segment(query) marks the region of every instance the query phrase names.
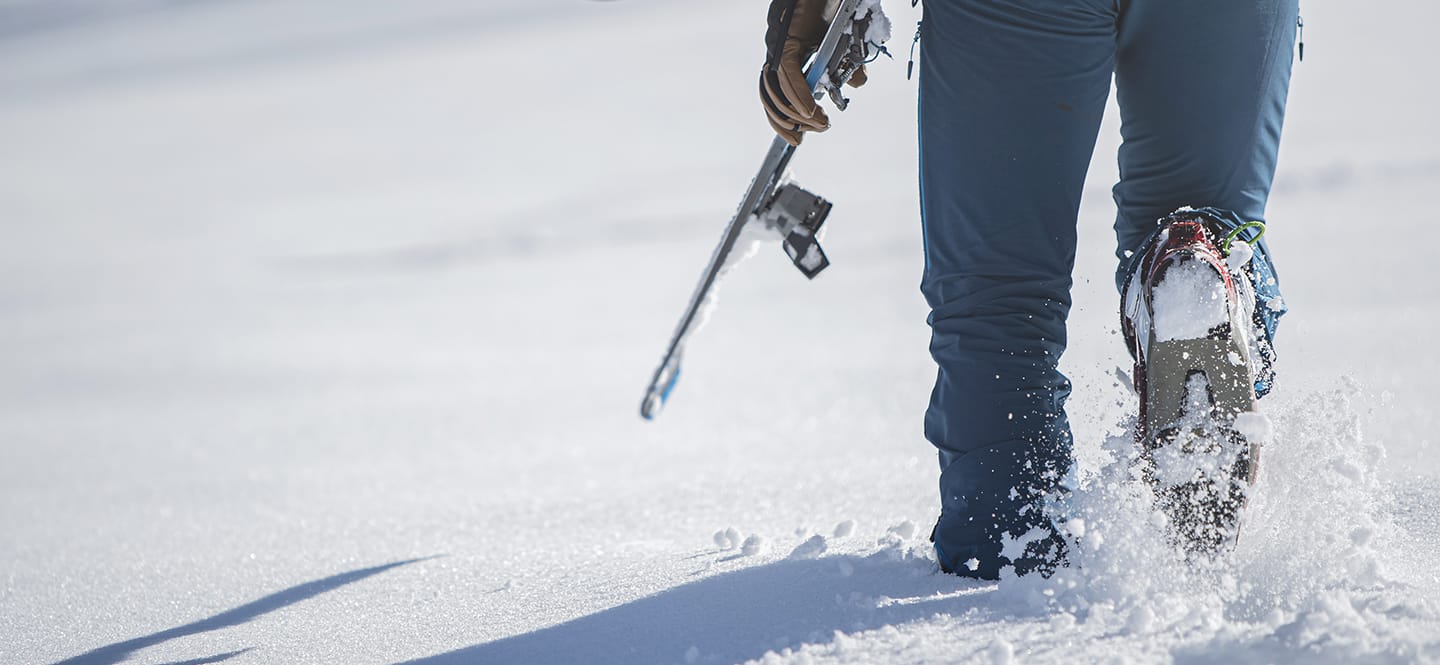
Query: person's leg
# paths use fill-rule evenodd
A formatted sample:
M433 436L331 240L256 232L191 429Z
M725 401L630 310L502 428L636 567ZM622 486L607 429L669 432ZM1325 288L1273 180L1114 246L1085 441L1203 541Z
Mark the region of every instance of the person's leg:
M940 451L942 513L933 535L942 567L959 574L992 578L1009 562L1022 571L1039 563L1031 556L1002 557L1002 537L1018 538L1047 523L1038 504L1070 467L1070 435L1063 407L1070 386L1056 366L1065 347L1079 200L1111 81L1115 40L1114 6L1108 0L927 0L921 47L920 101L921 193L926 255L922 290L930 306L931 353L940 369L925 420L925 435Z
M1132 256L1142 247L1162 217L1182 206L1203 207L1228 224L1265 220L1265 208L1274 174L1290 77L1299 0L1125 0L1121 2L1116 67L1117 95L1121 111L1123 143L1119 153L1120 181L1113 190L1118 212L1115 226L1120 267L1116 285L1123 285ZM1262 240L1255 256L1256 289L1261 303L1257 313L1268 337L1273 337L1276 320L1284 311L1268 248Z

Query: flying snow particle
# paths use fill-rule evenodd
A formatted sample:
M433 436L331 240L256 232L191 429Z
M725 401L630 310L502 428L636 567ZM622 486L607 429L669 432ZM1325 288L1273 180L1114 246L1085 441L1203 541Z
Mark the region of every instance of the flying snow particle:
M1002 536L1002 556L1013 561L1021 559L1024 555L1026 549L1031 543L1041 540L1050 535L1050 531L1041 527L1034 527L1019 537L1012 537L1008 534Z
M996 639L990 644L986 650L989 660L992 665L1009 665L1014 662L1014 647L1008 642L1002 639Z
M855 520L846 520L837 524L834 529L833 534L834 538L845 538L851 536L854 532L856 525Z
M1142 635L1151 632L1156 619L1154 612L1146 605L1140 605L1131 612L1126 623L1126 628L1127 632L1133 635Z
M741 553L745 556L751 556L759 554L765 551L766 544L764 538L758 535L753 534L745 538L741 546Z
M1273 426L1268 417L1261 413L1255 412L1242 412L1235 417L1233 425L1236 431L1251 443L1260 444L1270 444L1273 439Z

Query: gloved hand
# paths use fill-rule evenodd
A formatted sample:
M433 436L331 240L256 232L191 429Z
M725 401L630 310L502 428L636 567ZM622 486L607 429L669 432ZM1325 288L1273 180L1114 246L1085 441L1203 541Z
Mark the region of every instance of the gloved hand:
M792 145L800 145L805 131L824 131L830 127L828 117L816 102L807 84L803 68L805 62L818 48L829 26L827 10L834 11L825 0L771 0L766 38L767 58L760 76L760 94L770 123L776 133ZM863 65L848 83L857 88L867 80Z

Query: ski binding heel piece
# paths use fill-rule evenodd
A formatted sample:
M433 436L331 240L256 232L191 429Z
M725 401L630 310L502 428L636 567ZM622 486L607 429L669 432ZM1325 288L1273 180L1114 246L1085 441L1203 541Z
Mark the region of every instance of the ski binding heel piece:
M769 230L776 232L783 238L782 246L794 265L809 279L813 279L830 264L818 241L818 236L832 206L830 202L791 183L786 183L777 189L774 194L762 207L757 214L758 220Z

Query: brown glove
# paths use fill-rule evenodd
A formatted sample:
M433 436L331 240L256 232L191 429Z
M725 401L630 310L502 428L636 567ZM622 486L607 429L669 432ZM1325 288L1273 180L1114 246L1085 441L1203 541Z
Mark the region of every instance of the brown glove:
M803 68L805 62L818 48L829 26L829 17L825 16L826 0L771 0L766 38L767 58L761 73L759 85L761 98L769 121L776 133L792 145L800 145L805 131L824 131L830 127L828 117L817 104L807 84ZM851 79L849 84L857 88L865 83L866 74L862 66Z

